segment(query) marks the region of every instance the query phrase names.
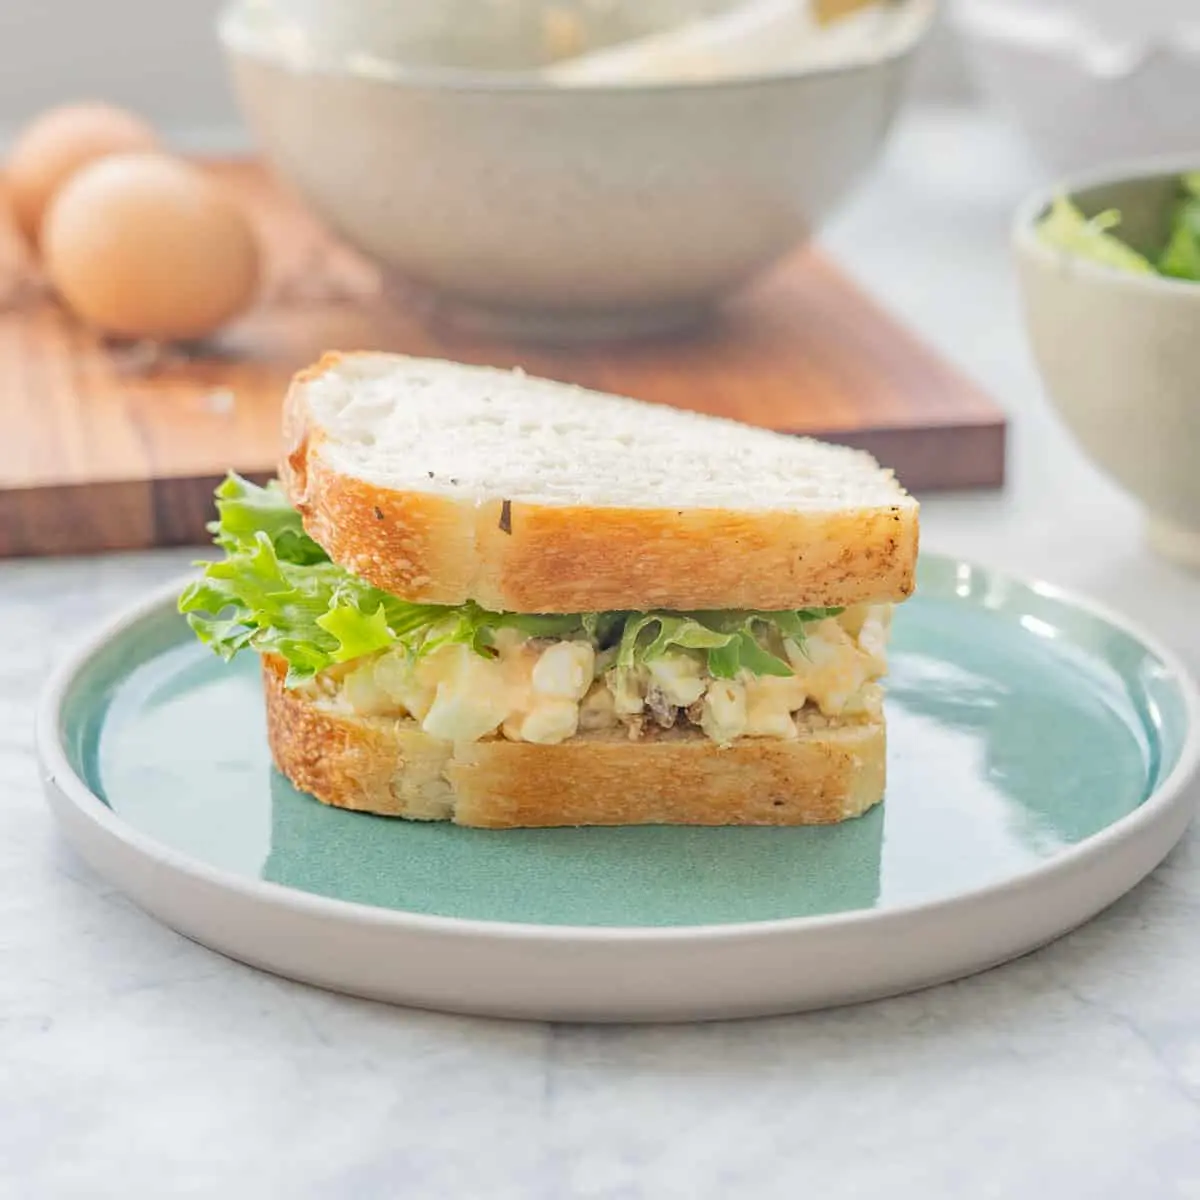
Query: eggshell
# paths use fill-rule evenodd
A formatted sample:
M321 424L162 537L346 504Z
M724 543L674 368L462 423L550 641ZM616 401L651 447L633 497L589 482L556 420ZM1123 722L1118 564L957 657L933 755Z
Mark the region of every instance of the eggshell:
M114 155L82 169L62 188L45 215L42 242L44 271L52 286L77 315L100 330L121 337L167 341L193 339L209 335L249 306L256 294L261 260L254 231L243 210L212 177L192 165L161 155Z
M67 180L86 164L111 154L155 149L158 140L153 129L139 117L122 109L100 103L82 103L63 106L47 111L27 126L14 143L6 167L7 186L18 227L30 243L37 243L44 213L53 196Z

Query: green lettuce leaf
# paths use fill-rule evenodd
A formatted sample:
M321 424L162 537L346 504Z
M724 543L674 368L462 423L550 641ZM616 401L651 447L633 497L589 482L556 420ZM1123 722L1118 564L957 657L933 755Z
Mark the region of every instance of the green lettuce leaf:
M1183 196L1176 207L1172 222L1171 236L1157 263L1159 271L1167 276L1183 280L1200 282L1200 172L1184 176L1182 183Z
M600 652L601 666L635 667L675 650L704 655L713 676L730 679L743 670L755 675L791 675L782 644L785 636L803 647L806 624L839 613L839 609L752 611L544 614L493 613L471 602L458 607L411 603L376 588L330 561L323 548L305 533L300 518L275 482L261 488L232 473L216 491L217 520L209 527L224 557L204 564L203 574L186 588L178 603L198 637L226 660L244 650L278 655L288 662L290 685L308 679L330 666L398 647L415 660L446 644L464 644L480 655L494 654L495 635L507 628L529 637L590 639Z
M1121 222L1120 214L1112 209L1089 219L1065 196L1058 196L1054 201L1049 212L1041 221L1038 227L1041 238L1056 248L1103 265L1135 273L1155 273L1155 267L1150 261L1109 232Z

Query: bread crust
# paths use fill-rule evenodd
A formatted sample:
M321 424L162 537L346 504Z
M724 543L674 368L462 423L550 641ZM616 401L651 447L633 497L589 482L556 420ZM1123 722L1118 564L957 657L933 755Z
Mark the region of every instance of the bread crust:
M802 726L798 740L743 739L724 750L696 730L660 731L634 743L622 731L583 735L557 745L537 745L498 738L458 745L428 736L412 721L359 716L335 710L303 692L285 687L286 663L267 655L262 664L269 741L274 764L295 786L331 806L417 820L448 820L467 826L495 829L564 826L649 824L785 826L834 823L861 815L883 798L886 772L886 732L882 719L842 721L813 718Z
M912 593L919 546L918 509L911 503L873 508L804 512L556 506L500 501L483 503L432 493L389 490L337 472L321 456L325 433L306 404L306 385L345 357L331 353L294 379L285 401L282 484L309 532L339 564L385 591L418 602L458 605L470 600L495 611L530 612L671 609L788 609L901 601Z

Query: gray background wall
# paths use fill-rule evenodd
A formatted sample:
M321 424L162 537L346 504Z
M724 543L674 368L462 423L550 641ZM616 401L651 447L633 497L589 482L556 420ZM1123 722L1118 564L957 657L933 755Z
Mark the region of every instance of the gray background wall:
M96 95L135 107L169 127L229 128L236 119L212 32L219 0L0 0L0 126L9 129L40 109L71 95Z
M159 124L190 138L226 140L239 124L212 29L222 0L0 0L0 137L40 109L69 97L93 95L135 107ZM940 30L924 57L919 76L920 92L940 97L963 98L966 82L951 38Z

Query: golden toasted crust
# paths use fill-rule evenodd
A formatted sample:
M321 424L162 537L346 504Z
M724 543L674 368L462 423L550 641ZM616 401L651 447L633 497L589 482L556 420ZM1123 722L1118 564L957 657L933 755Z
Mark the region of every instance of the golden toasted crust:
M312 420L303 385L343 357L332 353L295 378L285 403L283 485L309 532L337 562L383 590L413 601L457 605L471 599L494 611L569 612L621 609L784 609L901 601L913 592L919 537L918 511L915 506L810 513L713 509L659 509L545 505L497 501L481 504L433 493L393 491L338 473L321 458L324 430Z
M861 815L884 796L886 736L882 720L828 721L813 717L796 741L745 739L724 750L696 731L675 729L633 743L621 732L585 735L551 746L492 739L460 745L432 738L411 721L361 717L333 710L284 684L285 663L267 656L263 668L270 746L277 768L300 789L333 806L411 819L450 820L462 825L491 828L642 824L734 825L825 825Z

